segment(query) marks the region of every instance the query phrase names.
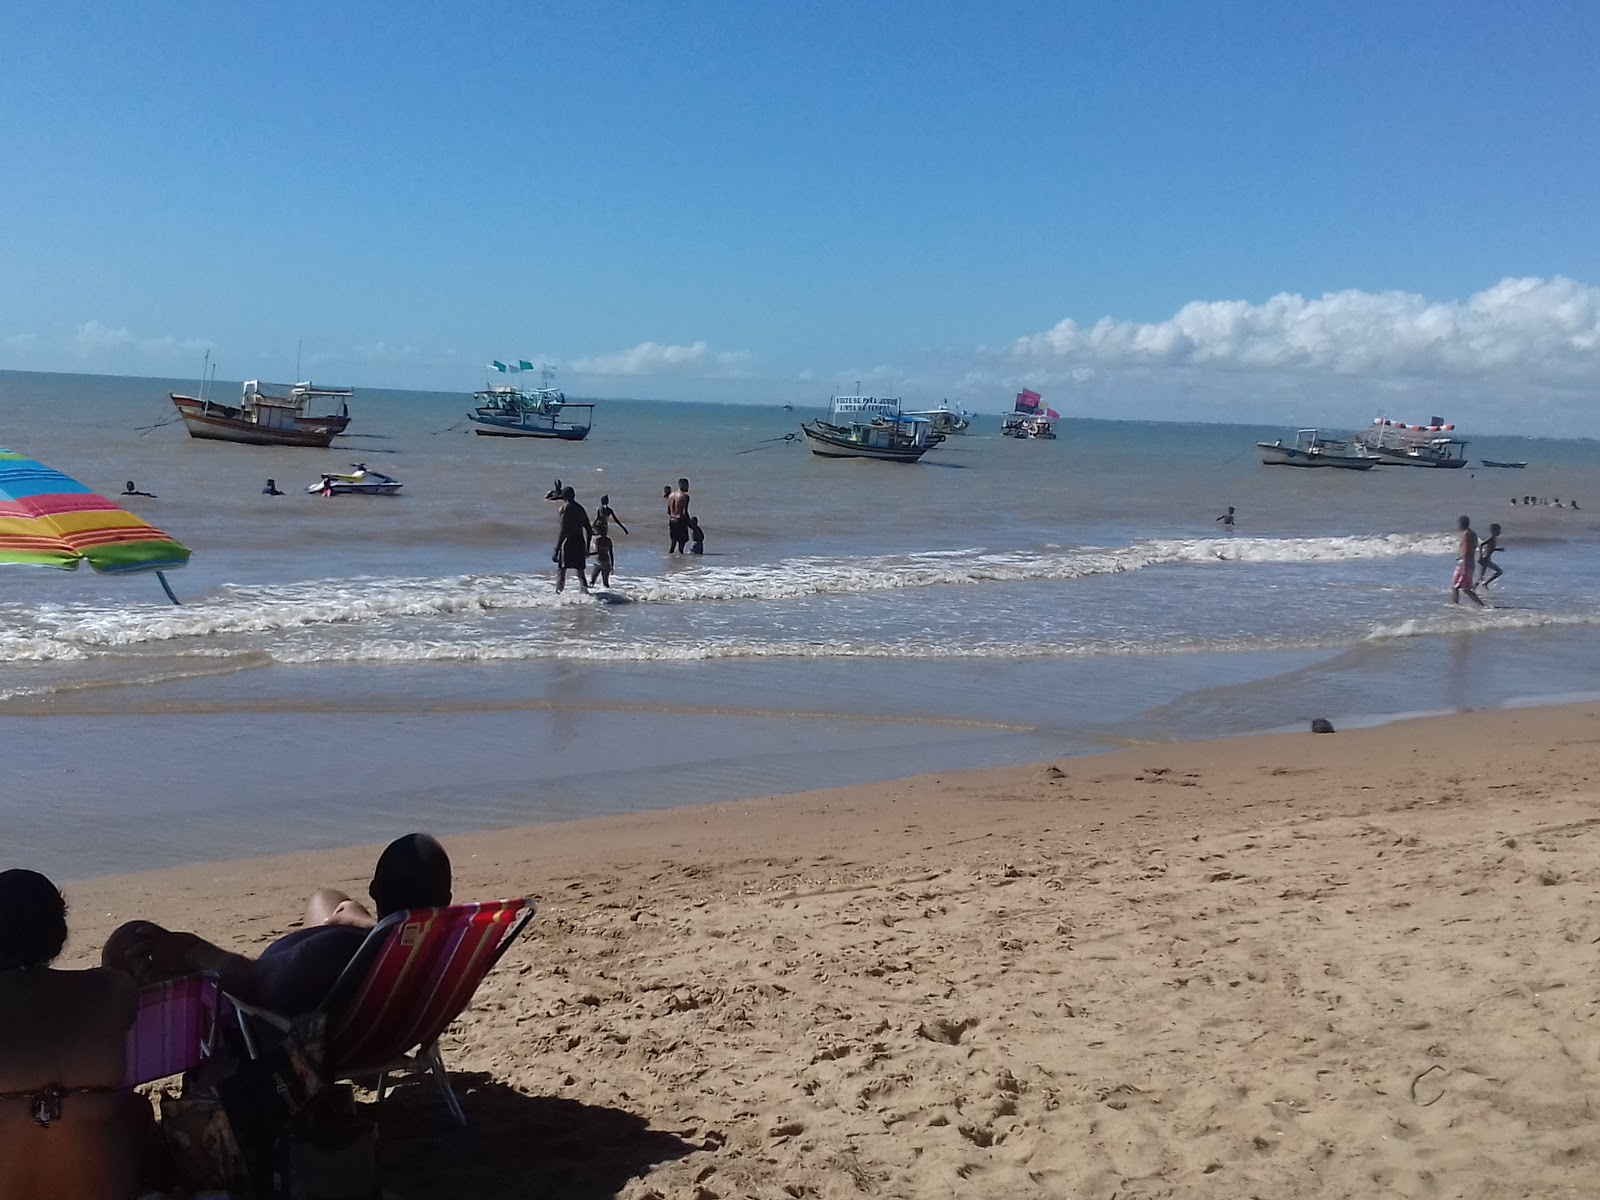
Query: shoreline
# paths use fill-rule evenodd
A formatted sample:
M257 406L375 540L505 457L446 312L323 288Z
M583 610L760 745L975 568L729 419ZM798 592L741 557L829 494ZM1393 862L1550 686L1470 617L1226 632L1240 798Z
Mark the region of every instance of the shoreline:
M475 1139L469 1163L430 1086L405 1086L376 1110L393 1200L569 1194L664 1200L713 1196L1202 1195L1583 1196L1600 1155L1588 1111L1600 1065L1572 1049L1592 1038L1600 911L1600 704L1437 716L1330 735L1253 735L752 800L447 837L461 899L536 894L541 911L443 1042ZM186 867L70 884L69 966L85 962L116 923L141 916L250 951L293 927L313 886L363 891L376 846Z

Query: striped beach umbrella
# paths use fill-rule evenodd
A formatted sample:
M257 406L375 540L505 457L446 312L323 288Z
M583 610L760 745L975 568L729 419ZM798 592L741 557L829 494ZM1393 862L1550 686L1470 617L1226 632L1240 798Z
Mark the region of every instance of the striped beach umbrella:
M12 450L0 447L0 565L20 564L73 569L86 560L97 572L112 573L156 572L167 594L177 602L161 572L187 564L191 551L145 521L65 475Z

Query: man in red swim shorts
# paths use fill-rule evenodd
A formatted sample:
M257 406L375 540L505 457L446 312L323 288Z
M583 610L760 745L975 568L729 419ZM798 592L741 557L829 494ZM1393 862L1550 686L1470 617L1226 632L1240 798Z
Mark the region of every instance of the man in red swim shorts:
M1463 592L1475 603L1482 607L1484 602L1476 595L1473 584L1479 537L1471 528L1469 518L1464 515L1458 518L1457 527L1459 532L1458 555L1452 580L1452 603L1458 604L1460 596Z

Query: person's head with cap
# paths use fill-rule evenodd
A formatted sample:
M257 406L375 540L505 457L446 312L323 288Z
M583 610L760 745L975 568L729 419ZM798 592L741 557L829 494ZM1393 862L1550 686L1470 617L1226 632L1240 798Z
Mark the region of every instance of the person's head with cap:
M413 833L393 840L383 851L376 866L369 889L379 917L410 909L449 906L452 897L450 861L442 845L432 835Z
M59 956L65 944L67 933L65 900L57 887L43 875L27 869L11 869L0 873L0 970L37 968L46 965Z

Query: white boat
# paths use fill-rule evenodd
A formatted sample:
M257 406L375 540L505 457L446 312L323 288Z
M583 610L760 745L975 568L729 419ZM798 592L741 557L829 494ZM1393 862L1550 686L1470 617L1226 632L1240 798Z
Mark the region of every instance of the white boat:
M552 368L547 366L542 371L541 386L536 388L511 385L490 386L473 394L475 408L468 415L478 436L525 437L577 441L586 438L592 426L594 404L569 402L561 391L551 385ZM532 364L520 359L522 365L509 367L497 360L492 366L503 374L532 370Z
M948 401L943 401L939 407L926 410L906 411L903 416L922 418L928 420L934 433L945 435L964 433L970 428L971 420L969 414L959 406L952 408Z
M1454 435L1454 427L1435 415L1428 425L1409 425L1380 417L1374 418L1372 426L1355 434L1356 442L1386 465L1397 465L1439 469L1458 469L1467 465L1465 450L1467 443Z
M1263 464L1313 468L1337 468L1357 470L1368 470L1379 464L1379 459L1366 451L1364 447L1344 439L1324 437L1317 428L1298 430L1293 443L1285 444L1282 440L1257 443Z
M348 473L325 472L317 483L306 486L307 494L330 496L341 495L396 495L403 485L392 477L369 468L363 463L356 463Z
M923 417L901 413L899 399L856 395L831 397L829 419L807 422L801 430L809 440L814 455L833 458L865 458L885 461L916 462L928 451L944 441L944 435L934 432L930 421Z

